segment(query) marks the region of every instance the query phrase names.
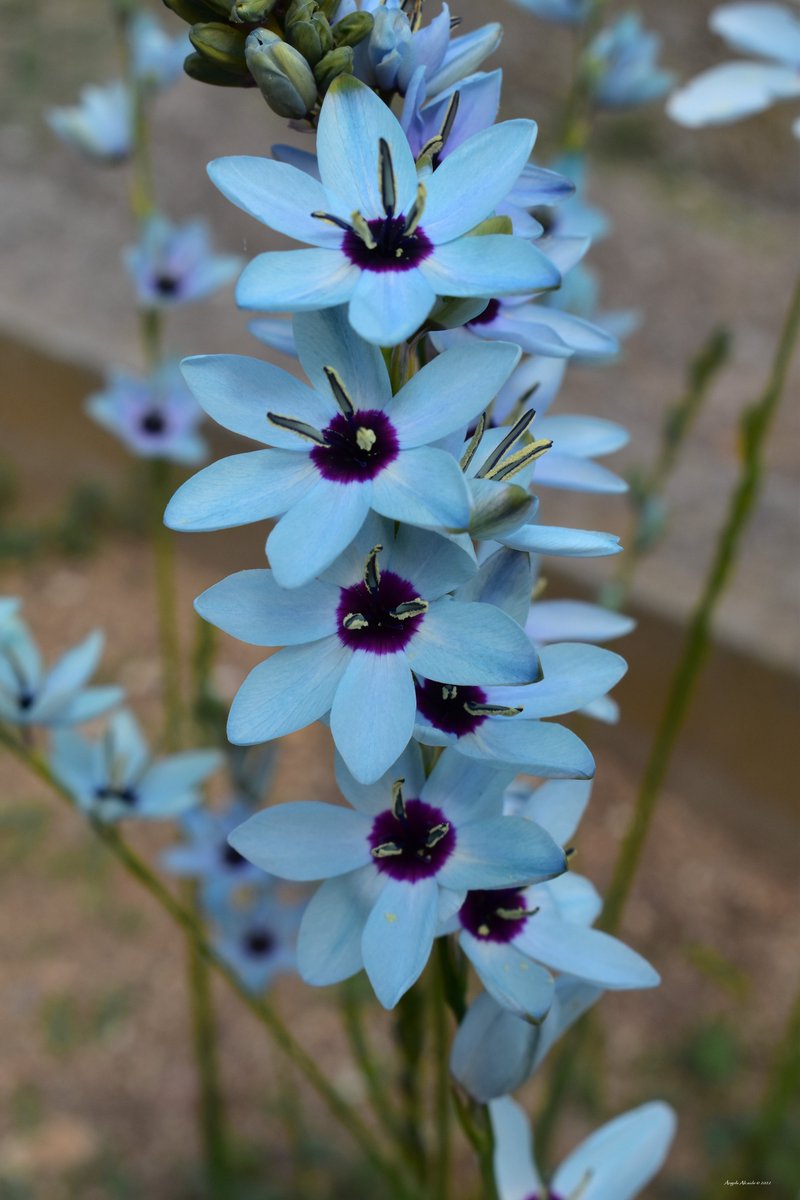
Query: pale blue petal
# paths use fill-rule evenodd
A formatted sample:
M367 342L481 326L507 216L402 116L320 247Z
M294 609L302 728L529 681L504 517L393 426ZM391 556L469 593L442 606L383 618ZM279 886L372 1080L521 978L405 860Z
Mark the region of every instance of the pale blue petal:
M493 409L494 421L505 421L524 397L531 396L535 387L535 408L540 416L547 411L558 394L566 369L566 360L551 358L532 358L524 360L501 390Z
M174 813L201 800L197 789L209 776L223 765L223 758L219 752L211 750L197 750L173 755L155 762L146 772L138 784L137 791L143 815Z
M273 157L278 161L288 163L319 181L319 172L316 154L309 151L285 144L274 144L271 148Z
M535 463L534 482L536 487L547 486L595 494L624 494L628 489L628 483L617 474L591 460L553 452L549 452Z
M361 272L353 290L349 306L349 320L353 328L367 341L376 345L394 346L412 335L426 320L435 302L435 292L422 270L414 268L403 272L386 271L382 272L365 270Z
M272 517L284 512L305 495L320 477L307 455L285 450L266 449L232 456L213 463L185 482L171 498L164 515L164 522L169 528L179 531L200 531L217 530L246 524Z
M600 931L546 916L541 912L528 920L514 943L533 958L556 970L584 979L597 986L607 989L647 988L655 986L661 981L658 973L639 955L617 939Z
M363 580L365 561L373 547L380 544L385 548L380 559L380 569L388 569L388 560L387 549L392 547L393 526L371 509L358 533L346 549L323 575L324 580L333 583L340 587L346 587Z
M481 992L471 1004L464 1019L457 1029L451 1050L450 1065L453 1076L470 1095L481 1103L503 1096L521 1086L529 1074L540 1035L539 1029L500 1006L487 992ZM499 1200L520 1200L538 1192L538 1181L532 1190L516 1192L501 1191Z
M433 878L410 883L389 878L375 903L365 926L362 941L362 951L365 969L378 999L384 1008L391 1009L420 976L429 958L438 921L438 886Z
M246 266L236 286L236 300L239 307L252 310L293 312L345 304L350 299L360 273L340 250L318 248L266 252L259 255Z
M348 768L358 781L368 783L377 780L401 754L413 735L416 703L413 679L406 657L403 653L381 655L358 651L353 654L337 689L331 712L331 730L334 741Z
M595 457L614 453L629 442L629 432L622 426L608 420L582 415L564 414L536 418L536 435L553 441L558 452L583 457Z
M502 546L482 563L477 574L457 591L457 599L461 602L471 601L492 604L504 611L518 623L524 625L530 610L530 598L534 583L532 563L529 556Z
M340 246L343 233L329 223L312 217L312 211L329 211L330 201L324 187L311 176L291 165L266 158L247 156L232 156L211 161L207 169L212 182L233 204L269 227L296 240L316 246Z
M600 606L581 601L565 600L548 601L542 599L532 605L526 624L526 631L533 640L540 643L564 641L602 642L626 635L636 626L631 618Z
M499 202L504 199L517 180L532 150L537 130L535 121L517 119L492 125L471 137L454 151L450 153L427 180L427 194L422 224L426 234L434 243L448 242L472 229L492 213Z
M574 834L589 801L593 783L589 780L553 780L546 782L534 790L530 798L518 812L545 828L559 845L565 846Z
M518 625L502 611L490 605L466 603L445 599L431 605L407 650L409 660L415 671L428 678L454 684L494 684L525 683L538 677L538 657L530 642Z
M528 1118L523 1109L508 1096L490 1101L489 1110L494 1138L494 1171L499 1200L522 1200L526 1197L537 1196L544 1188L535 1165L532 1135Z
M368 839L371 826L369 819L350 809L314 801L282 803L257 813L235 829L227 840L243 857L271 875L295 881L309 881L343 875L371 863L371 853Z
M541 648L540 655L543 678L524 687L493 689L491 703L524 707L524 716L530 718L552 717L572 712L607 692L626 674L627 664L621 656L596 646L580 643L563 643Z
M387 368L380 350L356 336L348 320L347 307L342 306L298 315L293 320L294 339L301 364L313 386L324 396L331 392L324 368L330 367L337 371L357 409L382 409L392 396Z
M427 446L404 451L372 481L372 507L385 517L413 525L462 529L468 527L471 508L471 493L456 460L442 450Z
M504 790L514 777L514 770L498 770L497 766L467 761L453 749L448 749L440 757L424 786L423 797L427 803L442 810L450 821L460 828L465 824L500 816L502 812L502 799Z
M520 238L499 234L490 234L481 236L467 237L436 247L432 255L421 264L420 269L438 294L457 297L502 295L508 293L526 293L558 287L561 276L546 257L530 243Z
M419 798L426 781L424 768L419 746L411 741L400 756L379 779L368 784L360 783L348 770L340 754L335 755L335 770L337 785L344 796L354 808L373 816L391 807L393 783L401 777L404 781L403 791L406 798Z
M477 69L487 56L494 52L502 39L503 30L500 24L494 22L483 25L466 34L451 39L442 64L427 80L427 95L434 96L450 87L462 78L471 74Z
M87 688L70 698L68 702L63 708L48 719L51 724L81 724L103 714L120 703L125 697L124 688L110 685L108 686ZM40 718L40 712L37 704L32 711L37 722Z
M248 329L251 334L270 348L275 349L290 357L296 357L296 350L291 322L287 317L258 317L248 323Z
M497 323L497 336L507 336L508 340L517 342L527 353L560 356L578 355L584 359L603 359L612 357L619 352L618 340L598 326L566 312L540 304L533 304L520 308L510 308L502 312L502 320Z
M309 443L291 432L274 425L267 419L268 410L288 415L321 429L328 423L338 410L326 392L318 395L286 371L262 360L238 355L204 355L184 359L180 367L190 389L203 410L217 423L233 432L257 441L295 451L307 451Z
M228 720L228 738L235 745L250 745L270 740L305 727L329 711L338 684L351 652L344 648L336 636L306 645L282 649L252 670L243 683L233 701Z
M466 537L466 545L432 532L401 525L393 544L386 541L382 542L389 551L384 564L402 577L411 581L420 596L428 601L433 600L463 583L474 575L477 569L471 543Z
M676 1119L673 1110L664 1103L653 1102L626 1113L605 1125L587 1138L557 1169L552 1182L553 1190L567 1197L585 1184L580 1200L605 1200L611 1194L615 1200L632 1200L662 1166L676 1130Z
M566 869L566 861L563 851L546 832L524 818L514 817L498 817L457 826L455 849L438 873L437 878L442 886L457 890L493 889L520 886L536 879L558 876Z
M459 750L466 755L514 765L529 773L544 777L571 777L587 778L593 776L595 767L590 751L576 734L560 725L517 718L500 718L486 720L476 731L461 738L459 742ZM489 697L489 703L507 703L506 697L496 698L492 690ZM502 689L511 693L516 689Z
M501 1004L521 1017L527 1017L537 1021L542 1020L551 1006L554 990L554 979L544 968L531 961L512 944L502 944L474 937L464 930L460 936L460 945L474 966L480 980L489 993Z
M55 777L72 795L79 802L84 802L93 797L94 789L101 781L97 771L97 764L96 744L87 740L71 730L57 729L53 731L49 759L49 765Z
M571 924L590 927L602 912L603 901L594 885L586 878L569 871L557 879L535 886L538 894L543 890L547 893L558 918ZM568 841L570 834L562 840L557 838L562 845Z
M725 124L764 110L777 100L800 95L800 79L795 68L743 61L722 64L702 73L670 96L667 106L668 115L681 125L694 128L710 124Z
M136 717L129 710L120 710L109 719L106 735L110 740L113 755L124 763L126 781L136 778L148 763L150 755L148 746Z
M401 446L412 447L434 442L455 430L465 426L488 407L519 361L520 353L516 346L499 343L485 345L473 344L446 351L416 373L387 406L387 413L398 433ZM448 403L440 403L438 397L446 397Z
M83 688L98 666L102 652L105 637L100 630L95 630L80 643L66 652L61 657L46 675L36 700L36 714L39 721L46 720L71 699L70 693L76 692Z
M782 62L796 69L800 59L800 17L785 4L759 2L753 3L723 4L713 10L709 19L709 27L722 37L735 49Z
M305 908L299 932L297 949L299 973L306 983L321 987L337 983L354 975L363 968L361 944L364 927L384 881L372 864L325 881Z
M580 530L567 527L546 526L534 524L524 526L513 534L504 535L502 541L513 548L529 552L560 557L595 557L612 555L621 552L623 548L617 536L610 533Z
M396 177L398 213L406 212L416 195L417 177L413 156L402 128L386 104L366 86L351 75L341 75L331 86L323 104L317 132L317 156L320 175L326 189L346 206L346 213L359 209L368 218L383 216L378 169L379 140L383 138L389 145Z
M276 580L281 587L291 589L301 587L323 572L351 542L362 526L370 506L372 488L370 483L341 484L319 478L315 485L281 518L267 539L267 552Z
M194 606L199 615L228 634L252 645L267 646L295 645L315 641L337 632L336 614L339 592L335 586L316 580L299 589L287 590L278 585L271 570L254 569L239 572L225 578L198 596Z

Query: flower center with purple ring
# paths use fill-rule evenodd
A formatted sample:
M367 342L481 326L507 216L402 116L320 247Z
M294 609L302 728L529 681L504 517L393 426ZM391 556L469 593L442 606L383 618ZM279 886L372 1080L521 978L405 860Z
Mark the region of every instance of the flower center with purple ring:
M396 880L414 882L435 876L451 855L456 845L456 833L441 810L418 799L411 799L404 802L402 813L397 814L390 808L376 815L369 837L374 862L379 871Z
M406 219L403 215L382 217L366 221L376 245L371 249L353 229L345 233L342 243L342 249L352 263L362 269L375 272L401 272L413 269L430 256L434 245L419 226L411 233L406 233Z
M562 1200L561 1196L553 1192L548 1190L542 1193L534 1193L524 1198L524 1200Z
M337 414L323 431L327 445L315 445L310 452L311 459L323 477L328 480L341 483L350 483L373 479L399 455L399 442L395 429L386 415L380 409L356 411L352 416Z
M248 954L259 957L265 957L271 953L275 949L276 941L272 933L265 928L249 930L244 938L244 948Z
M178 292L179 282L174 276L165 273L157 276L153 281L155 291L160 295L166 298L174 296Z
M488 718L484 715L471 713L467 708L467 704L484 705L487 701L486 693L482 689L472 686L453 686L430 680L424 680L415 684L418 710L434 727L444 732L454 734L459 737L474 731Z
M491 323L498 315L500 308L500 301L497 299L490 299L484 311L466 323L470 327L479 326Z
M337 631L341 642L350 649L367 651L380 655L400 652L406 647L424 619L424 614L402 617L392 616L392 611L401 605L417 599L418 593L411 582L390 571L383 571L376 586L371 591L363 581L340 590L340 599L337 609ZM359 623L357 628L352 620L345 624L346 619L355 615L363 618L364 624ZM377 696L374 702L381 702Z
M140 420L140 427L143 432L153 436L158 436L164 433L166 429L166 422L162 413L156 409L152 409L143 414Z
M477 890L469 892L458 914L460 923L465 930L480 940L504 944L509 942L522 931L528 918L527 915L513 917L509 915L500 915L501 911L508 914L518 910L526 910L526 900L524 894L516 889L501 889L497 890Z

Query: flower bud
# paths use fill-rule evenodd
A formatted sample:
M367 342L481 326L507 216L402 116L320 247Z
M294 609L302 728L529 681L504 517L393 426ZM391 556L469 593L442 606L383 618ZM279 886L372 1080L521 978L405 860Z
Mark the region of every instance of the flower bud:
M326 17L320 12L314 0L294 0L287 13L285 21L286 36L289 43L297 49L313 68L333 46L333 37Z
M183 65L184 71L189 77L201 82L216 86L241 87L252 86L252 79L247 71L241 72L229 71L199 54L195 52L186 58Z
M355 46L370 34L374 26L374 17L368 12L357 11L343 18L333 27L333 39L336 46Z
M354 56L352 48L348 46L340 46L328 52L315 67L314 73L320 93L324 94L333 82L339 75L352 73Z
M255 24L265 19L275 6L277 0L235 0L230 10L230 20L236 23L247 24Z
M204 59L230 73L244 74L246 69L245 58L245 35L226 24L218 23L207 23L193 26L189 34L191 42L195 49Z
M245 45L245 56L248 67L268 104L278 115L289 118L302 118L315 105L317 98L317 85L309 65L298 51L283 41L275 34L263 29L256 29L247 37Z
M213 22L218 14L203 0L164 0L165 5L179 17L190 25L208 22Z

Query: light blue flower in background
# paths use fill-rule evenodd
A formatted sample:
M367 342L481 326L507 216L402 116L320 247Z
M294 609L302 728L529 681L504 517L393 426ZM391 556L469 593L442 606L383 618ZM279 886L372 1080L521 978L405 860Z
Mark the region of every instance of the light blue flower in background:
M526 683L538 677L538 657L517 622L492 604L459 602L445 595L475 573L475 565L468 549L431 533L401 525L396 533L389 524L371 515L346 553L320 579L298 589L281 589L270 570L242 571L223 580L198 597L195 607L202 617L233 636L256 645L286 647L253 669L241 686L230 711L227 734L234 744L255 744L298 730L329 713L333 740L353 774L367 783L376 779L396 760L412 736L417 712L414 676L470 685Z
M116 686L87 687L87 683L97 668L103 647L103 635L97 630L63 655L49 670L45 669L37 645L27 629L23 626L0 644L0 720L23 726L52 726L80 724L100 715L121 702L124 690Z
M535 463L534 474L535 487L544 486L597 494L620 494L627 491L629 485L622 477L594 461L595 458L614 453L628 443L629 435L624 427L601 418L579 415L562 414L537 418L536 431L538 437L552 441L552 448Z
M124 253L124 261L134 283L139 305L151 308L168 308L203 299L234 278L242 266L242 259L237 256L214 255L208 224L200 219L176 225L160 215L155 215L143 223L138 244L127 248Z
M465 426L490 402L519 359L519 349L510 345L459 347L425 365L394 397L382 353L351 331L344 307L297 315L294 322L295 344L314 391L274 365L239 356L208 356L185 360L182 370L198 402L209 415L234 432L274 447L217 461L183 485L171 500L164 518L171 529L196 531L225 528L284 514L268 537L267 549L277 582L283 587L299 587L324 571L355 537L371 510L389 518L425 528L466 529L470 516L470 491L455 458L430 444Z
M145 458L160 458L179 463L196 464L206 455L207 446L196 430L203 418L203 412L186 386L177 363L167 361L148 377L137 376L121 370L113 371L104 390L89 397L86 402L86 411L96 422L119 439L135 455Z
M302 978L318 986L340 981L364 967L382 1005L391 1009L420 976L429 957L438 924L457 910L470 887L499 888L518 881L551 877L563 871L566 859L549 836L526 819L502 816L502 790L511 773L494 770L446 750L426 780L419 748L413 744L383 778L368 787L358 783L338 764L337 779L353 809L313 802L281 804L257 814L231 835L231 843L241 853L274 876L300 881L326 879L308 905L300 930L298 961Z
M296 971L296 941L304 903L290 902L280 896L276 887L272 885L261 890L250 903L230 905L223 909L218 906L212 914L214 928L212 943L217 953L236 974L247 989L254 993L262 993L272 985L278 975Z
M347 304L350 323L364 338L377 344L396 345L414 332L429 316L438 295L463 297L530 292L556 286L560 277L548 259L530 243L501 233L469 238L468 233L490 215L516 182L532 149L536 128L532 121L505 121L468 140L421 183L405 134L388 107L364 85L345 75L332 84L323 105L318 128L317 153L321 183L288 163L249 157L219 159L209 165L211 179L233 203L271 227L314 248L262 253L245 268L237 287L238 304L251 309L301 311Z
M513 0L517 5L533 13L539 17L559 24L576 25L582 23L589 11L591 0Z
M96 161L112 164L125 161L131 153L133 112L130 91L123 81L113 81L103 85L88 85L81 90L79 105L72 107L58 107L47 110L45 116L47 123L61 141L79 150Z
M658 35L645 30L638 13L626 13L597 35L587 48L584 69L588 74L594 102L600 108L623 109L648 103L664 95L674 83L674 74L658 68L657 62L662 40Z
M775 102L800 96L800 14L786 5L774 3L734 3L720 6L712 11L709 25L736 50L755 55L766 62L743 60L721 64L704 72L673 93L667 104L667 113L678 123L692 128L732 122L767 109ZM796 137L800 137L800 120L792 127Z
M633 1200L661 1168L675 1133L676 1119L672 1108L661 1102L648 1103L619 1116L593 1133L561 1163L545 1187L534 1162L532 1138L528 1119L523 1109L508 1097L491 1101L489 1108L495 1141L494 1168L499 1200L540 1200L575 1197L581 1200Z
M232 890L263 879L263 874L233 849L228 842L228 835L252 814L252 806L244 801L235 799L222 809L212 809L206 806L193 809L182 816L180 826L186 840L183 844L171 847L162 854L162 862L166 870L179 877L195 879L203 884L211 898L211 908L215 908L214 897L218 894L225 896Z
M0 649L5 644L19 637L25 636L26 629L23 621L19 614L23 602L19 598L0 596Z
M553 1045L602 995L601 989L563 975L556 979L550 1009L540 1023L534 1024L501 1005L487 992L482 992L473 1000L456 1032L451 1049L450 1066L453 1076L469 1094L480 1103L504 1096L522 1086L541 1064Z
M193 49L187 31L174 36L166 32L150 13L142 11L134 13L130 23L129 37L133 71L140 84L154 90L164 89L181 77L184 59Z
M112 822L123 818L142 819L169 819L198 804L201 799L200 786L222 764L222 755L218 751L204 750L184 752L153 760L138 723L130 712L123 710L111 716L102 738L89 740L70 730L55 730L50 757L51 770L63 786L69 790L81 810L103 821Z

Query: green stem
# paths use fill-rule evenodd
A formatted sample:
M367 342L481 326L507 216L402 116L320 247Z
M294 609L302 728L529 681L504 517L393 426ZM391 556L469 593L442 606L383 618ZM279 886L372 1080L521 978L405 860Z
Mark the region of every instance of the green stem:
M341 1009L343 1021L353 1056L362 1074L374 1113L391 1139L399 1143L403 1136L403 1131L389 1099L384 1070L374 1057L365 1032L362 1017L362 1005L358 995L359 980L348 980L343 984Z
M401 1120L401 1135L407 1158L412 1165L418 1182L422 1184L427 1178L427 1150L423 1130L423 1115L421 1077L426 1031L426 1023L423 994L419 987L406 992L397 1005L395 1021L395 1038L400 1049L402 1064L399 1076L399 1088L403 1105L403 1114Z
M166 750L174 750L182 744L183 726L183 706L181 680L181 652L177 613L174 542L172 535L163 522L163 512L172 488L170 463L160 459L153 459L150 464L151 542L154 562L156 596L165 716L165 733L164 742Z
M334 1117L347 1129L372 1167L383 1175L392 1194L400 1200L415 1200L415 1194L398 1175L395 1167L376 1146L374 1134L352 1107L329 1082L321 1069L296 1040L269 1001L257 997L248 992L235 973L217 954L205 937L205 933L195 915L176 898L125 841L114 826L89 817L89 824L94 834L194 943L202 957L236 994L325 1103ZM0 728L0 741L41 780L51 788L74 809L74 803L70 794L59 782L42 759L29 753L24 746L4 729Z
M682 653L671 684L666 704L643 777L632 820L621 847L599 924L602 929L613 933L618 929L625 904L632 886L663 782L698 679L710 646L712 624L717 605L736 564L742 538L758 496L763 466L763 449L783 392L791 360L800 332L800 284L797 280L776 351L767 385L759 401L744 413L740 425L742 465L739 481L732 496L700 600L689 623Z
M593 0L581 24L577 27L573 49L573 72L571 85L564 102L561 120L561 147L563 152L581 154L585 152L591 134L593 110L591 82L586 72L585 51L599 29L606 0Z
M433 1174L433 1195L436 1200L447 1200L449 1194L451 1163L451 1097L449 1055L449 1029L443 959L438 955L434 968L431 995L433 1012L432 1016L433 1036L435 1043L435 1091L434 1102L436 1145Z

